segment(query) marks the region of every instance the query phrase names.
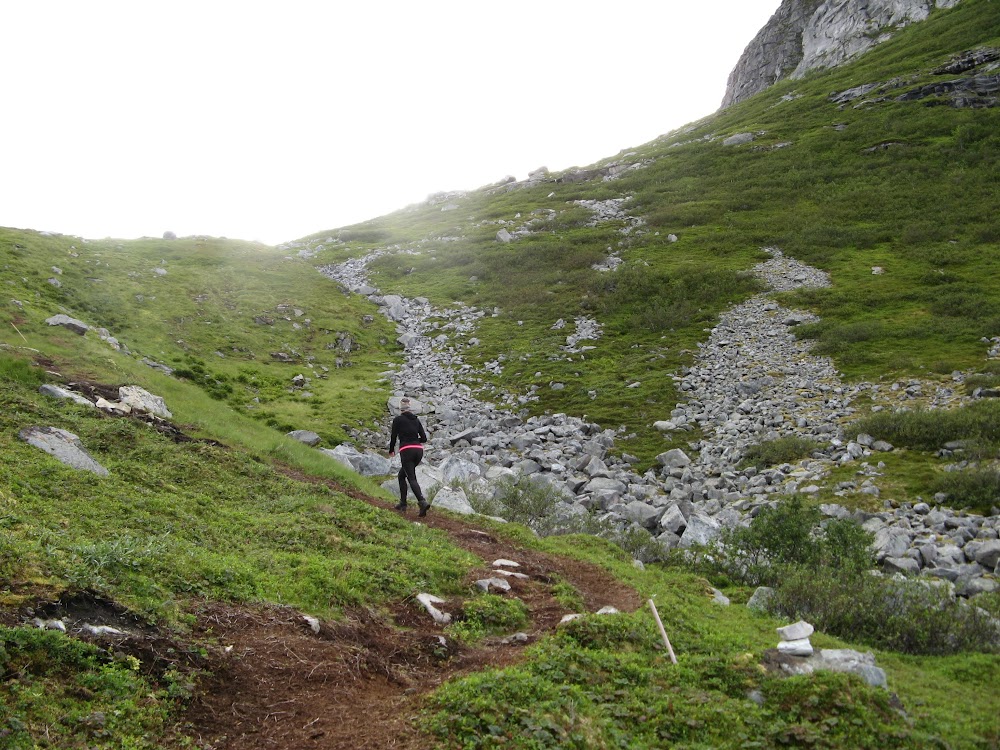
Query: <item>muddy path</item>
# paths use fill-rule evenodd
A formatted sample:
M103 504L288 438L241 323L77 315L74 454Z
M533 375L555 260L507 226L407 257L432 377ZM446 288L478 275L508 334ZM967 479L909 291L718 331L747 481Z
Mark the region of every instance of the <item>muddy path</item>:
M184 717L184 732L206 750L321 748L351 748L359 750L382 748L416 749L434 747L433 740L419 733L415 724L426 695L448 679L481 670L514 664L523 658L524 647L555 630L563 616L572 612L557 601L552 588L559 580L573 585L591 613L607 605L622 611L635 611L642 603L638 594L598 567L528 549L478 529L462 519L433 512L421 520L411 508L408 519L446 532L454 544L480 557L485 562L468 576L470 598L477 579L491 577L494 559L516 560L526 578L508 578L512 590L502 595L523 600L531 619L520 640L492 636L473 648L460 646L413 599L397 602L385 611L353 610L343 620L318 623L318 632L300 613L283 607L251 607L212 603L198 609L195 637L215 643L207 668L212 676L204 678ZM388 510L390 504L327 482L333 488ZM462 597L454 598L439 606L443 611L461 615Z

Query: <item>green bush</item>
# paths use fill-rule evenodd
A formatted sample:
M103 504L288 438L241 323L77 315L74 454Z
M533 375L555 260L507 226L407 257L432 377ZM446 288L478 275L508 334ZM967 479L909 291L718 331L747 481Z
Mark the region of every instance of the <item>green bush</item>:
M946 584L917 579L897 580L860 572L849 574L830 568L811 569L799 568L786 571L768 605L773 612L786 617L806 619L822 632L881 648L914 654L941 655L966 651L997 652L1000 648L1000 628L988 612L953 596Z
M975 512L989 515L993 509L1000 505L1000 471L989 469L980 469L976 470L944 473L932 487L935 493L940 492L947 494L947 505L956 508L967 508Z
M748 527L729 528L722 534L712 557L725 573L732 579L748 585L775 585L796 569L815 570L832 569L845 573L858 572L872 568L874 561L870 547L872 537L851 519L834 519L821 526L821 514L817 508L807 506L796 496L773 507L765 508Z
M740 466L744 468L754 466L759 470L784 463L792 463L809 456L819 447L816 441L794 436L788 436L750 446L746 451Z
M888 412L879 412L854 423L851 429L869 434L878 439L886 440L895 446L935 452L946 443L960 440L986 448L1000 446L1000 403L993 401L981 401L970 405L952 410L923 410Z
M466 602L462 613L458 620L450 629L453 635L460 640L468 642L477 640L487 635L513 632L525 626L528 621L528 611L526 605L519 599L514 598L508 599L497 595L487 594Z

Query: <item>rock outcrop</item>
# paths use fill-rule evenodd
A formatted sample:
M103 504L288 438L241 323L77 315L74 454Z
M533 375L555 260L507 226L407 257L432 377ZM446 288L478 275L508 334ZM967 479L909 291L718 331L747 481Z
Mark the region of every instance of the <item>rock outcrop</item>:
M722 108L738 103L786 78L800 78L814 68L834 67L858 56L877 44L888 39L896 29L926 19L934 8L951 8L961 0L783 0L780 7L747 47L729 77Z

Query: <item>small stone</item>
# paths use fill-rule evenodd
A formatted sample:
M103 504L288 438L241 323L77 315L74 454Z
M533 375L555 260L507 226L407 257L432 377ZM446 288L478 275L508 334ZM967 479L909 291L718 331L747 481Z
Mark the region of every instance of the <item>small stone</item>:
M789 655L798 656L810 656L814 653L813 648L808 638L793 640L783 640L778 645L779 652Z
M793 641L805 639L812 635L814 631L813 626L807 622L801 620L793 624L775 629L782 641Z
M495 589L506 592L511 590L511 585L507 580L500 578L490 577L492 578L476 580L475 584L481 591L488 593L491 589Z

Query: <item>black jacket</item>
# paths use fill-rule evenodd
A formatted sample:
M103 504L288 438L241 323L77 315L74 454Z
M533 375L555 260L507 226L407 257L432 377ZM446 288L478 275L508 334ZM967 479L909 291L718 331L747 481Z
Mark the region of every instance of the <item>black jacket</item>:
M400 448L409 445L419 445L428 441L423 427L418 418L412 412L403 412L394 418L391 429L391 437L389 447L389 453L393 452L398 437Z

